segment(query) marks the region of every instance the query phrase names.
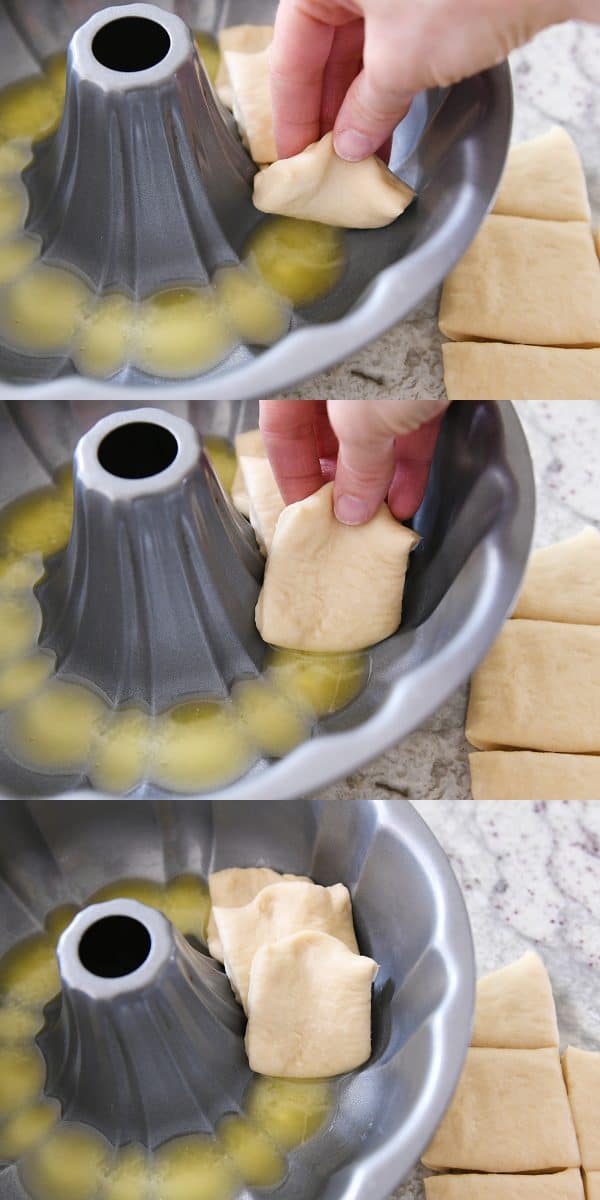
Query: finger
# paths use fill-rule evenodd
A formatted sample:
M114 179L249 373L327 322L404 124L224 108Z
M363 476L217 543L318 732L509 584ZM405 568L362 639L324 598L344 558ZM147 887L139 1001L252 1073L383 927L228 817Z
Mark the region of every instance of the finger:
M350 86L362 68L362 63L364 36L364 20L357 19L336 30L331 51L324 73L320 121L320 132L321 136L333 129L338 112Z
M276 20L273 40L270 52L270 76L275 137L279 155L284 158L294 155L319 138L324 73L334 40L334 26L317 19L301 8L297 0L281 0Z
M397 56L398 44L397 29L390 46L390 31L384 23L379 24L371 20L366 23L364 50L364 66L351 85L341 106L334 127L334 147L339 156L350 161L359 161L377 152L389 139L398 123L406 115L415 91L403 84L403 74L399 66L403 56Z
M338 440L331 426L327 409L327 405L325 401L319 401L314 420L314 428L318 452L320 459L336 459L338 451Z
M322 486L323 480L314 425L323 402L308 400L271 399L260 401L260 427L268 456L285 503L289 504L305 498Z
M386 404L362 400L332 400L328 407L331 423L339 441L339 449L334 490L334 504L336 515L343 524L360 525L371 519L385 498L393 476L395 464L394 442L395 430L389 418L393 413Z
M394 516L400 521L412 517L419 507L424 496L441 424L442 417L440 415L414 432L396 439L395 443L396 465L388 496L388 504Z

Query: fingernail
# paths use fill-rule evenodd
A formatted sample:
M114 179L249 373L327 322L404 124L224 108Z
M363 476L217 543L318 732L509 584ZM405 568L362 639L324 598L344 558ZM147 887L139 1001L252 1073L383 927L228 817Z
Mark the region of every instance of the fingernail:
M373 148L371 140L365 135L355 130L347 129L336 134L334 141L334 148L337 155L344 160L353 162L362 160L369 156L373 153Z
M356 526L366 523L369 519L371 515L370 509L365 501L357 497L346 494L338 497L335 503L335 513L337 518L341 523L352 526Z

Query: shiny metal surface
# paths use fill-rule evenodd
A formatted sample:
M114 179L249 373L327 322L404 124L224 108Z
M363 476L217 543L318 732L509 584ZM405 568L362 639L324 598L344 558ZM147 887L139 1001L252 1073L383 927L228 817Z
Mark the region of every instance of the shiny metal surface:
M312 1140L290 1156L288 1178L271 1194L290 1200L384 1200L409 1171L431 1139L457 1083L469 1042L474 998L474 955L465 904L445 854L423 822L407 802L354 802L340 806L317 801L278 805L201 802L139 802L128 805L104 799L89 803L1 802L0 810L0 952L38 929L48 911L66 901L77 904L105 883L128 876L147 877L160 882L182 872L206 873L230 865L270 865L283 871L309 874L322 885L343 881L351 890L360 949L381 963L374 990L373 1055L363 1069L337 1080L334 1119ZM24 1200L17 1174L13 1167L0 1173L1 1200ZM250 1189L242 1194L249 1200L262 1194Z

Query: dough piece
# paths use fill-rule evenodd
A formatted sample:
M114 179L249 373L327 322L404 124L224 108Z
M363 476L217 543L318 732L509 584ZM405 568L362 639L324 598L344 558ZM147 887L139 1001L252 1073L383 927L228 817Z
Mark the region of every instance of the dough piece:
M580 1166L580 1158L557 1049L513 1050L470 1048L465 1067L450 1107L422 1161L428 1167L438 1170L459 1170L498 1173L512 1173L549 1171Z
M551 984L544 963L535 952L527 952L522 958L481 978L477 984L475 1021L471 1041L472 1046L511 1049L537 1049L547 1047L558 1047L559 1039L557 1020Z
M547 753L528 751L488 751L469 755L472 796L474 800L526 800L539 802L557 800L600 800L600 757L596 755L583 755Z
M583 167L577 147L567 132L561 126L554 126L548 132L531 140L512 147L509 153L507 164L493 212L529 218L570 221L590 221L591 213Z
M487 657L472 676L466 723L466 737L478 749L499 749L511 747L578 754L600 754L600 626L571 625L554 622L514 619L507 622Z
M262 51L270 45L273 35L273 25L253 25L243 24L221 29L218 34L218 40L221 56L215 82L215 88L220 99L229 109L233 111L233 92L225 58L225 53L229 51L252 54Z
M246 1048L251 1070L264 1075L287 1078L325 1078L351 1071L367 1061L371 1053L371 988L379 966L371 959L352 952L336 938L322 932L304 930L258 949L252 965L248 1001L249 1018L246 1035Z
M563 1058L563 1068L580 1150L583 1167L589 1171L600 1171L600 1053L568 1047Z
M600 1200L600 1172L584 1172L585 1194L587 1200Z
M585 400L600 399L600 349L585 350L513 345L479 342L443 343L444 379L448 400Z
M585 1200L580 1172L576 1170L568 1170L549 1175L526 1176L508 1175L447 1175L428 1178L424 1181L426 1200Z
M250 54L226 51L224 56L233 92L233 112L240 134L254 161L260 165L275 162L277 155L273 124L269 69L269 46L261 52Z
M278 520L285 507L284 501L282 497L268 457L250 457L242 456L239 461L244 483L249 500L249 517L259 546L264 555L269 554Z
M348 652L365 648L395 633L401 621L403 591L409 553L419 540L418 536L395 520L386 505L382 505L372 522L360 527L348 527L337 521L333 509L333 484L329 483L307 499L286 507L278 522L256 611L257 628L265 641L283 648L327 653Z
M268 867L254 867L250 868L226 868L209 875L208 884L212 906L226 907L241 907L247 905L267 886L277 883L298 882L311 882L307 876L290 874L282 874ZM223 952L214 917L211 909L207 929L207 941L210 954L219 961L223 963Z
M262 212L294 217L347 228L376 228L389 225L401 215L414 199L415 193L392 173L380 158L374 155L361 162L347 162L336 155L333 146L333 135L331 131L296 156L280 160L256 175L254 182L254 205Z
M514 617L592 625L600 625L600 532L593 527L586 527L578 534L568 539L537 550L531 555L522 589L514 611Z
M597 254L600 260L600 226L595 232L594 237Z
M311 882L296 881L284 884L278 883L267 886L247 905L233 908L213 907L213 914L224 952L225 967L234 991L246 1010L252 959L260 947L302 930L319 930L339 939L354 953L359 953L353 926L350 894L344 885L338 884L331 887L322 887Z
M472 245L443 285L439 322L441 331L452 340L487 340L543 346L600 346L600 269L589 225L579 222L557 222L496 215L487 219Z
M248 519L250 518L250 503L239 462L241 456L254 457L266 457L266 450L260 430L256 429L238 434L235 438L235 448L238 461L231 492L232 501L237 510Z

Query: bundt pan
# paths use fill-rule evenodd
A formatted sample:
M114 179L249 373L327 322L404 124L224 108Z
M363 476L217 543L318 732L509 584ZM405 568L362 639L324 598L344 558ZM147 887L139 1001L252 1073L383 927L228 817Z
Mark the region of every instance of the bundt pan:
M29 963L37 973L38 999L51 995L38 1022L39 1088L60 1105L69 1129L97 1130L108 1153L136 1142L153 1152L169 1139L201 1130L210 1137L224 1114L245 1112L253 1079L243 1053L243 1020L221 968L208 958L201 940L183 937L154 908L126 897L85 905L98 890L129 878L128 896L179 877L206 876L211 870L233 865L270 865L283 871L308 874L323 886L342 881L351 889L359 947L381 965L374 988L372 1057L363 1068L331 1082L325 1119L309 1141L285 1153L283 1177L268 1193L286 1200L383 1200L405 1178L430 1141L456 1086L469 1043L474 999L474 957L468 918L457 881L439 844L408 803L354 801L340 807L323 801L245 805L207 801L135 802L126 807L107 799L90 803L0 801L0 992L7 982L4 953L31 937ZM27 1200L37 1176L35 1151L0 1167L1 1200ZM53 963L52 939L63 928L58 946L62 991L51 997L59 978L39 982L43 953L30 955L41 942ZM232 1195L207 1185L200 1171L189 1185L163 1192L181 1199ZM251 1185L234 1192L244 1200L254 1200L265 1192ZM58 1163L52 1194L60 1198L63 1162ZM122 1188L105 1194L147 1196L139 1185L130 1193ZM75 1195L92 1200L92 1190L80 1184ZM19 983L26 1003L27 974Z
M254 627L253 610L263 568L248 523L234 511L200 448L198 436L229 438L258 422L255 403L198 403L170 413L154 408L107 412L103 405L21 402L0 407L0 501L2 505L46 483L75 450L75 514L69 547L46 560L46 574L35 590L42 609L41 644L56 654L58 675L71 682L85 681L113 705L136 703L155 713L190 696L225 697L238 675L255 678L262 672L265 648ZM495 639L515 600L528 557L534 520L534 487L531 463L519 421L511 405L464 402L452 405L444 420L425 498L412 523L423 539L411 556L405 592L403 621L398 633L371 649L362 689L340 711L320 718L296 748L280 757L259 757L233 782L210 787L208 795L236 799L289 799L308 795L364 764L419 726L465 680ZM8 712L0 720L0 792L17 796L94 794L87 771L65 774L24 765L24 758L9 751ZM180 445L168 468L157 473L144 456L145 432L167 435ZM129 797L173 794L149 778L129 789ZM101 459L121 476L103 470ZM125 465L120 459L125 437Z
M0 87L11 86L47 68L70 45L65 109L60 127L33 147L33 159L25 168L24 220L27 233L38 239L44 264L72 271L75 287L88 288L81 307L118 289L124 302L144 300L161 290L206 285L219 267L238 265L250 234L264 219L250 202L254 167L240 143L231 119L214 94L190 31L216 34L220 27L247 22L272 23L276 7L274 0L175 0L170 4L100 5L88 0L7 0L0 9ZM346 357L409 313L444 277L470 244L493 201L505 160L511 130L512 100L509 69L505 63L449 89L421 94L395 133L391 165L416 190L419 199L388 229L344 233L344 270L328 294L295 311L268 345L251 344L252 334L241 332L183 383L159 365L153 374L133 354L103 373L107 379L89 378L74 341L48 349L21 344L18 312L11 326L20 336L0 338L0 398L19 397L148 401L159 385L164 398L236 400L278 392ZM27 306L27 289L18 304Z

